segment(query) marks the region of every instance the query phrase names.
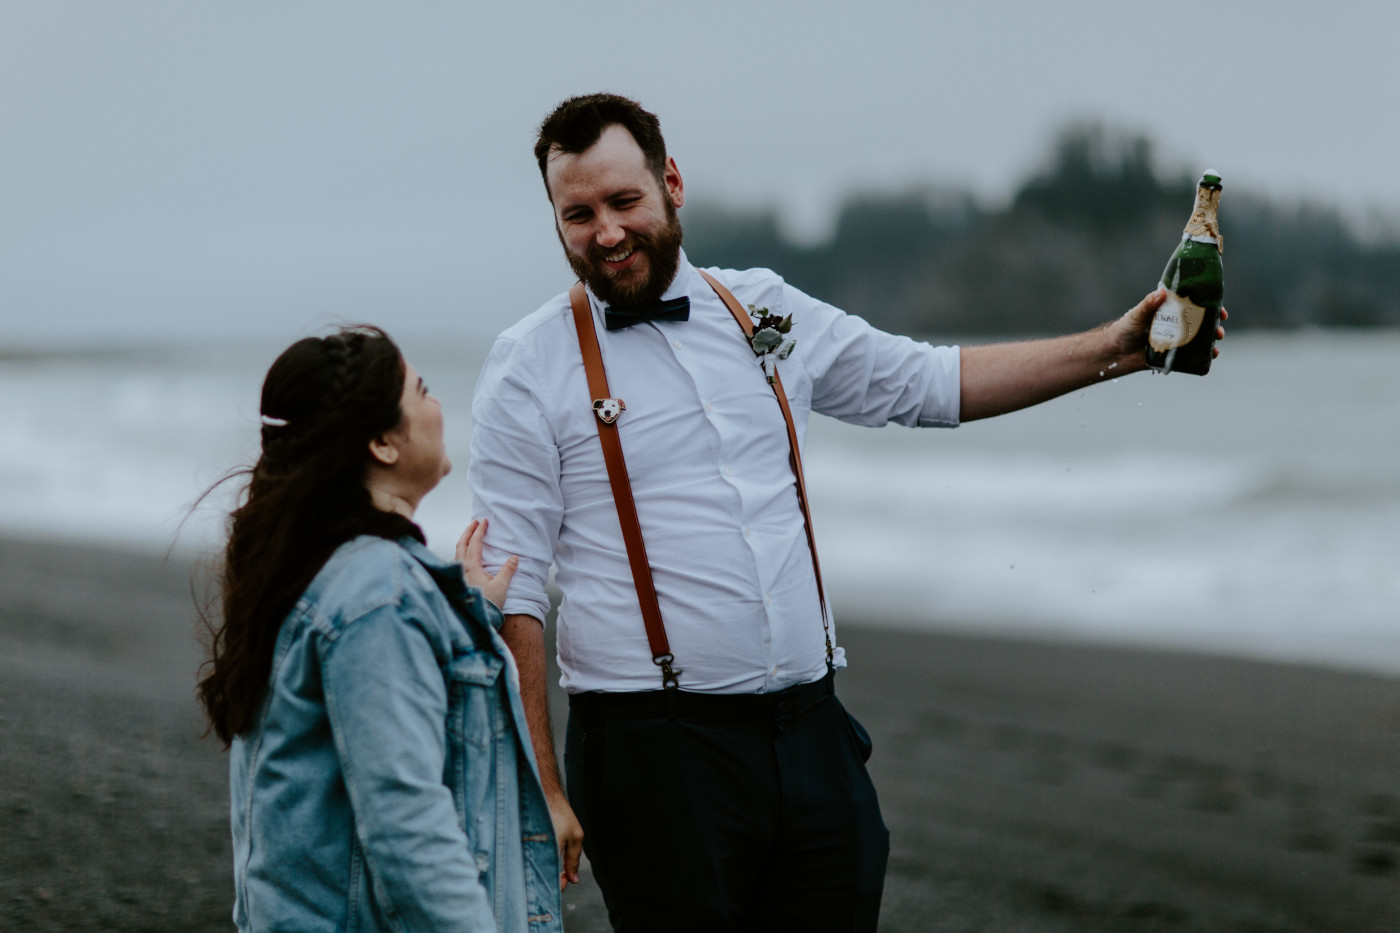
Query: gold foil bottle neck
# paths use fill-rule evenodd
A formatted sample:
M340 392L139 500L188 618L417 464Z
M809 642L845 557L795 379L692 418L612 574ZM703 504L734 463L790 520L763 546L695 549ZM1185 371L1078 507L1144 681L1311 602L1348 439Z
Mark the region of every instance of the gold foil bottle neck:
M1204 186L1198 187L1193 212L1183 232L1184 237L1213 239L1219 250L1223 254L1223 239L1218 228L1217 213L1221 189Z

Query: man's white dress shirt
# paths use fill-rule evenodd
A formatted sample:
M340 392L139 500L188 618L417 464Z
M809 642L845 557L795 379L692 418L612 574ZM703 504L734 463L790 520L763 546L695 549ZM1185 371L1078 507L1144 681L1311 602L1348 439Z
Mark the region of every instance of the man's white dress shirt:
M627 404L617 423L660 607L682 689L718 693L770 692L818 679L826 672L825 645L819 597L792 471L784 419L753 350L725 305L682 254L679 272L662 299L690 296L689 321L643 323L609 333L598 298L588 292L612 396ZM567 691L652 691L661 688L660 668L653 664L605 466L568 296L560 295L499 336L475 388L469 479L474 495L474 517L489 519L488 566L516 553L521 561L503 611L544 619L548 608L546 584L552 563L563 598L558 617L558 658ZM863 320L805 295L768 270L708 270L744 304L792 318L793 353L778 364L800 441L811 410L862 425L956 426L959 416L959 355L956 347L935 347L878 331Z

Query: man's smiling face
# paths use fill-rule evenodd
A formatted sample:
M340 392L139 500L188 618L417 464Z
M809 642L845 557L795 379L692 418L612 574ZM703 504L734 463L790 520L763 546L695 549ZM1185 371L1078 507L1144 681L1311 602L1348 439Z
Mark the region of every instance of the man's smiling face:
M615 124L606 128L593 146L580 153L551 152L548 161L546 179L555 213L557 231L570 266L601 300L618 309L629 309L655 302L675 278L682 233L675 209L684 204L683 184L673 159L667 159L661 185L648 167L642 150L625 127Z

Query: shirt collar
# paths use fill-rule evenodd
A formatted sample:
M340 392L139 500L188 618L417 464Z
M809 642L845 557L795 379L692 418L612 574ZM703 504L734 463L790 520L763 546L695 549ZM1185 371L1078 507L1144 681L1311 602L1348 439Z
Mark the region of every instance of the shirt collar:
M676 274L671 283L663 293L660 300L664 301L688 295L691 289L692 279L695 274L694 268L689 262L682 247L679 251L679 258Z

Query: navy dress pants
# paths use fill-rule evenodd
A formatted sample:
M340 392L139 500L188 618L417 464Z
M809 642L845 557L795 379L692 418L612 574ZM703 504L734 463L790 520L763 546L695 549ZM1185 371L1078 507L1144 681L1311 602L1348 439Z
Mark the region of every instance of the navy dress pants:
M716 696L672 691L625 694L580 694L571 696L565 758L569 798L585 832L584 847L616 931L875 931L888 853L888 835L865 764L870 754L869 737L835 697L831 673L822 680L773 694Z

